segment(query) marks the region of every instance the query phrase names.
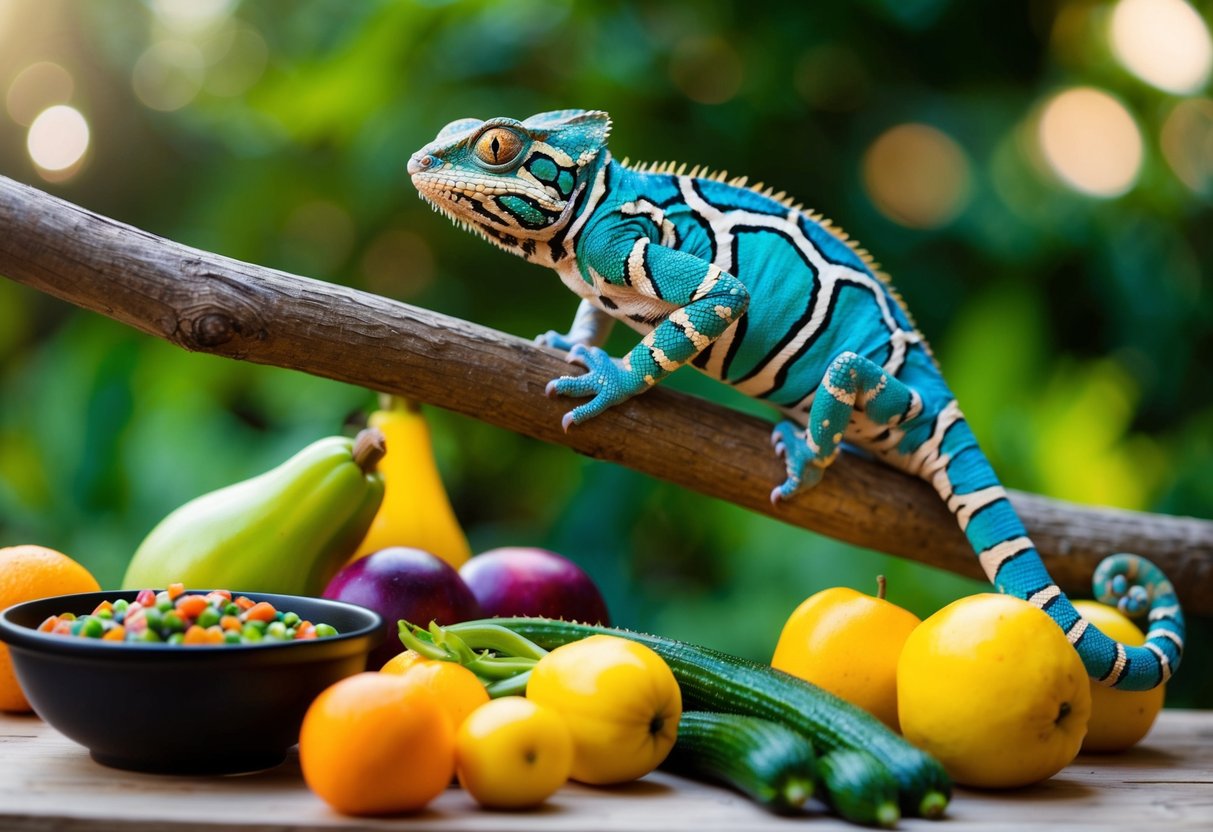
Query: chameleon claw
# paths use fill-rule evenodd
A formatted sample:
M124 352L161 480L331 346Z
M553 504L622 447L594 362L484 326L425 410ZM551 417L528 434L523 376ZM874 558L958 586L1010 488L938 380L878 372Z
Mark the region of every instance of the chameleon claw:
M785 458L787 449L785 443L781 440L777 440L773 442L774 454L781 459Z
M784 498L781 487L777 486L770 492L769 498L772 506L778 507L782 502Z
M561 425L564 432L567 433L571 426L575 424L575 418L573 412L571 411L564 414L561 421Z
M553 379L546 384L544 391L545 396L549 398L556 398L558 395L556 388L557 380Z

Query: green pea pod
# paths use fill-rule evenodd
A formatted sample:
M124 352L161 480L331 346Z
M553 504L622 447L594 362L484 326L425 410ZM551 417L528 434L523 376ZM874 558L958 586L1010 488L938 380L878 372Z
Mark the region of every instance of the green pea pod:
M189 587L311 595L320 595L328 581L353 553L368 529L383 498L383 480L375 468L384 451L383 435L371 427L354 438L335 436L318 440L269 472L198 497L173 511L154 528L138 548L123 579L124 589L159 588L178 581Z

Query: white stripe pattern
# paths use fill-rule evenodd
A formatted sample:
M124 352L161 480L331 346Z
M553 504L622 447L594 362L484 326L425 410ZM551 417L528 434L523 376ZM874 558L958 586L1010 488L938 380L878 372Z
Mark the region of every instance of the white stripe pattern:
M1033 547L1032 541L1027 536L1019 536L999 543L981 552L978 556L981 565L991 582L995 582L996 575L1000 567L1011 558Z

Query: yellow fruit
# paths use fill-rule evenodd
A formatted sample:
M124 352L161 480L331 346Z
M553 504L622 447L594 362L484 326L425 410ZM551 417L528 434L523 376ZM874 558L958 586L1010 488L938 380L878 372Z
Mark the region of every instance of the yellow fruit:
M465 720L456 735L457 775L460 783L478 803L488 808L517 809L537 806L563 785L569 777L573 756L572 739L563 718L550 708L519 696L508 696L491 701L477 709Z
M412 650L406 650L397 654L382 665L379 669L380 672L398 674L403 674L413 666L424 662L433 661Z
M64 594L99 591L100 587L95 578L81 565L62 553L36 545L20 545L0 549L0 610L22 602ZM32 710L16 679L7 645L0 644L0 711L25 712Z
M367 426L378 428L385 436L386 456L377 464L385 485L384 499L365 537L351 558L351 562L381 549L398 546L421 549L439 557L457 569L471 557L470 546L452 508L434 458L429 428L421 411L414 403L395 397L385 397L383 408L371 413Z
M661 657L644 645L616 636L596 635L558 647L535 663L527 687L527 698L553 709L563 717L573 739L574 753L571 778L594 785L625 782L647 774L666 758L675 740L681 712L681 692L671 670Z
M435 695L422 685L410 685L397 675L366 672L345 678L327 688L314 700L303 719L299 741L299 760L304 778L309 788L340 813L355 815L384 815L419 810L445 790L454 773L454 732Z
M1090 686L1083 664L1060 628L1048 615L1025 601L1004 595L981 594L959 599L926 619L906 640L898 665L898 698L900 725L907 740L938 758L958 784L990 788L1018 787L1047 779L1069 764L1079 751L1091 710Z
M771 662L772 667L806 680L870 712L894 730L898 730L896 685L897 663L904 642L921 621L914 614L884 599L884 581L880 578L875 598L845 587L826 589L811 596L799 605L784 625Z
M1091 680L1092 711L1087 733L1081 750L1091 752L1112 752L1124 750L1134 745L1146 736L1163 705L1165 696L1165 685L1146 691L1126 691L1110 688ZM1114 608L1094 601L1075 601L1074 606L1083 617L1109 637L1128 645L1138 646L1145 643L1145 636L1130 619Z

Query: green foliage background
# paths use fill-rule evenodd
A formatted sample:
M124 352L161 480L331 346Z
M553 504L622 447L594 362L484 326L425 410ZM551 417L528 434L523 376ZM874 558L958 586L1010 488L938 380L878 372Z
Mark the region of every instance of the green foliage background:
M1108 4L868 0L849 3L669 2L250 2L227 7L222 27L203 34L166 31L158 3L10 0L0 24L0 86L34 61L57 61L76 79L70 102L88 117L93 139L83 170L66 182L43 183L25 151L25 130L0 113L0 172L166 237L237 258L370 290L524 336L566 325L576 302L553 277L452 227L415 198L403 163L448 120L577 107L606 109L614 116L613 150L621 157L701 163L775 184L840 222L889 268L937 353L979 437L1008 485L1079 501L1209 517L1213 506L1212 302L1206 273L1213 258L1213 219L1207 198L1179 182L1159 153L1159 126L1178 98L1151 89L1114 63L1101 36ZM10 282L0 280L0 545L34 541L70 553L112 587L144 534L167 512L193 496L265 470L374 403L372 393L299 374L188 353ZM766 660L787 614L813 591L841 583L871 592L877 572L889 575L890 598L923 615L984 585L834 542L573 453L431 408L440 466L475 550L510 544L547 546L580 561L602 586L617 620ZM1032 114L1045 96L1070 84L1095 84L1119 96L1143 128L1146 156L1137 187L1118 199L1094 200L1061 187L1024 148ZM929 124L952 136L970 160L969 200L955 220L931 231L905 228L881 214L862 184L862 157L877 135L905 121ZM163 37L193 40L207 64L201 90L178 109L153 110L132 89L144 50ZM1195 621L1185 668L1171 688L1171 704L1213 706L1209 621ZM739 404L698 376L680 372L671 384ZM173 93L173 76L152 82Z

